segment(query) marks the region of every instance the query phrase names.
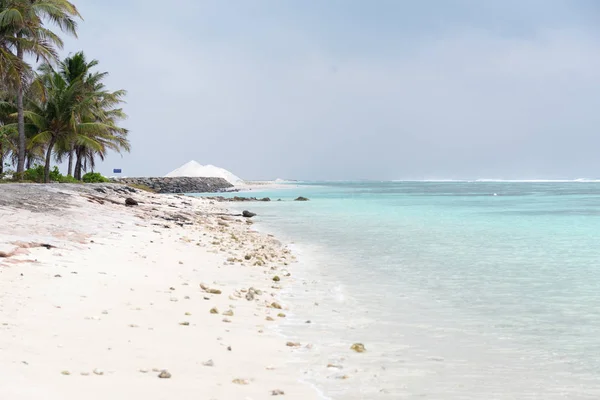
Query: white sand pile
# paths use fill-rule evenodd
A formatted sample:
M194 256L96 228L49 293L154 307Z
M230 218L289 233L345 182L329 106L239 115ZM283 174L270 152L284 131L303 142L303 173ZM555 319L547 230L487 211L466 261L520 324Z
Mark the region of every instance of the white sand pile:
M222 178L234 185L243 183L243 180L229 171L225 169L211 165L204 165L192 160L164 176L167 177L217 177Z

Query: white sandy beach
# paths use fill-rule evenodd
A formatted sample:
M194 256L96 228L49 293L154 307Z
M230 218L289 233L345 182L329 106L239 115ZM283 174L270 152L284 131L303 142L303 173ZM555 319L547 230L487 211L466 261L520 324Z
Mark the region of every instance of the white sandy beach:
M290 360L293 351L311 351L303 346L292 347L273 330L286 312L286 304L277 310L279 288L286 286L287 268L293 274L293 256L274 239L254 232L244 218L218 215L226 210L205 200L179 196L154 195L146 192L116 193L109 189L90 196L71 186L1 185L0 191L17 191L18 206L0 202L0 399L166 399L264 399L283 392L284 398L303 399L318 398L312 388L299 382L301 372ZM133 197L141 205L130 207L123 206L125 197ZM168 371L169 379L158 378L162 370ZM257 294L247 295L250 287L257 289ZM273 282L274 275L280 276L281 282ZM210 294L215 288L222 294Z

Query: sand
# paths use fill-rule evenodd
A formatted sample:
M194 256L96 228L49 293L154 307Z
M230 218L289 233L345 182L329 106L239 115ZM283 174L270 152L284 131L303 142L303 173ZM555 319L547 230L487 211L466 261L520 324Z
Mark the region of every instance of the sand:
M273 398L273 393L285 393L282 398L303 399L319 398L310 387L299 382L301 371L292 360L293 352L312 351L304 346L291 348L275 329L287 307L278 300L278 294L293 277L288 275L294 268L293 255L273 238L254 232L245 219L226 215L226 210L205 200L179 196L156 195L145 192L114 192L118 185L84 186L1 185L0 193L0 399L128 399L256 399ZM128 195L141 203L137 206L124 207L124 200ZM251 287L259 290L253 300L247 291Z

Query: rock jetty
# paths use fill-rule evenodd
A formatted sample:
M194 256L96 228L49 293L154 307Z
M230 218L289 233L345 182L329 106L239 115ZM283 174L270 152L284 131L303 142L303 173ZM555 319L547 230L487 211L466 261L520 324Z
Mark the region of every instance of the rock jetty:
M222 178L208 177L142 177L140 178L114 178L113 182L131 185L140 185L148 187L159 193L215 193L225 191L234 187L231 183Z

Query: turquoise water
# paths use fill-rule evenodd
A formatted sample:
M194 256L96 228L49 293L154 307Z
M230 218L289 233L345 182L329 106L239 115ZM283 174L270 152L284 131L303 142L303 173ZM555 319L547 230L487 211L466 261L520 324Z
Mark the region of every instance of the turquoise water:
M258 213L259 228L275 234L299 253L300 263L290 268L297 280L286 295L295 313L281 332L313 345L313 349L300 352L296 361L305 373L304 379L322 389L328 397L341 399L412 398L453 399L600 399L600 183L398 182L349 182L341 183L317 183L276 191L250 194L289 200L301 194L312 199L306 203L287 201L243 205ZM354 355L347 347L354 342L364 342L368 352ZM329 363L342 365L342 369L326 368Z

